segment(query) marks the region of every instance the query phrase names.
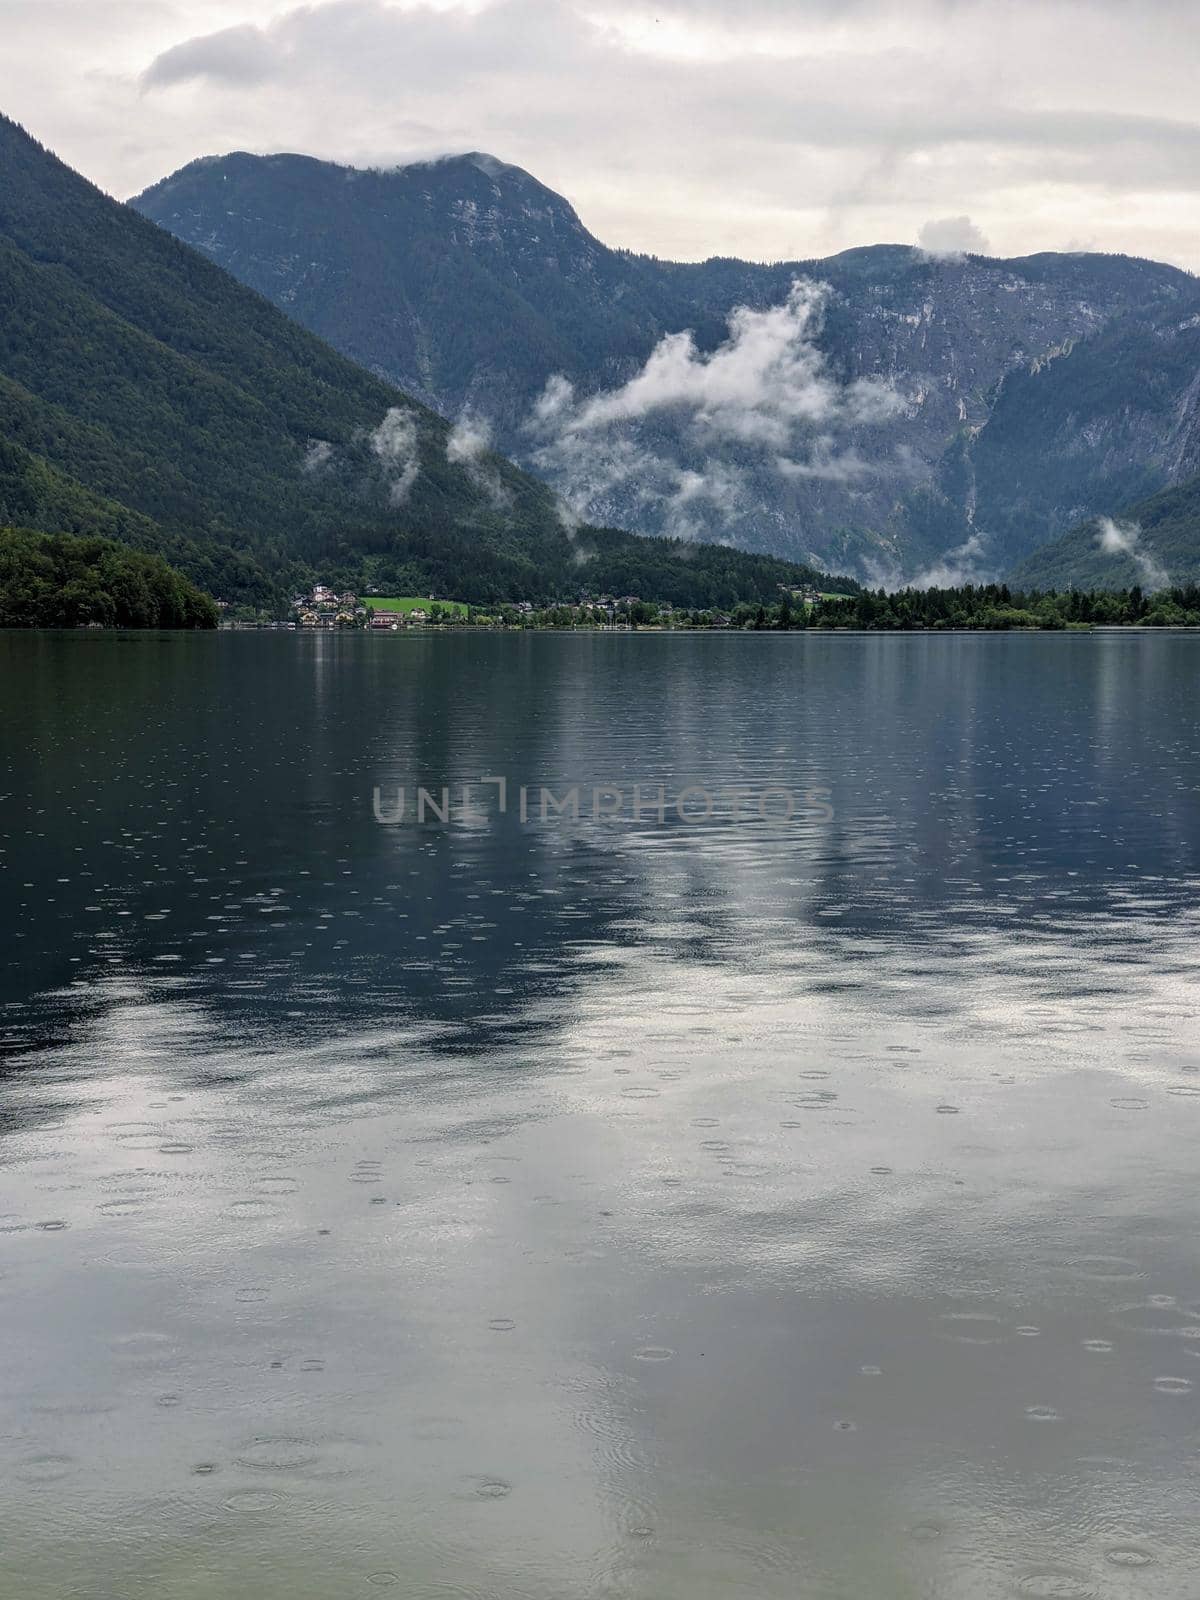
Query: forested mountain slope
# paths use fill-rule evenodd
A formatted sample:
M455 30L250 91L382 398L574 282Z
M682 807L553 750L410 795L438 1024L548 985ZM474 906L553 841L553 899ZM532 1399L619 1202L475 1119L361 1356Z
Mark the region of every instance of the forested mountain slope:
M1036 549L1017 569L1013 581L1039 588L1092 587L1121 588L1136 584L1151 591L1168 586L1200 582L1200 477L1195 477L1127 507L1119 518L1085 518L1061 537Z

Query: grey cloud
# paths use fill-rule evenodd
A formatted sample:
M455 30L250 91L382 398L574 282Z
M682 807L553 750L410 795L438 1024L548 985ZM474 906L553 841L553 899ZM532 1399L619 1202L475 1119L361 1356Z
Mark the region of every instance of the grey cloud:
M255 81L286 65L295 77L318 76L396 93L398 70L412 75L406 91L419 93L435 83L447 86L477 76L494 79L512 73L528 76L580 66L600 47L601 32L571 5L551 0L500 0L478 13L421 6L400 9L378 0L329 0L294 8L262 26L247 25L189 39L158 56L143 75L145 83L159 85L201 76L237 83Z
M994 145L1011 153L1030 150L1043 178L1056 166L1095 182L1123 148L1144 182L1200 180L1200 126L1187 120L1101 106L1069 110L997 102L983 87L910 42L904 50L876 52L868 33L843 59L855 74L844 90L831 91L828 61L758 56L684 63L630 50L581 9L560 0L498 0L480 13L388 7L379 0L329 0L285 13L266 27L242 26L188 40L157 56L142 77L148 87L163 87L200 77L244 88L278 76L295 88L318 83L356 97L394 96L398 72L405 75L407 100L442 94L460 101L466 83L480 96L473 110L481 122L532 129L548 137L569 128L582 140L589 115L605 105L631 117L630 128L660 121L664 86L671 85L669 117L688 141L701 120L709 137L725 134L744 148L778 146L877 152L892 179L912 156L960 146ZM962 10L977 0L934 0L934 8ZM895 4L863 0L862 9L895 14ZM733 15L714 1L705 15Z
M9 109L110 189L128 194L202 152L292 148L355 164L386 164L479 148L526 168L573 199L586 223L610 243L692 257L715 253L801 259L860 242L913 240L924 220L969 213L1000 254L1058 247L1084 236L1101 248L1200 259L1192 218L1200 191L1200 138L1192 75L1200 18L1183 0L1155 0L1137 10L1110 0L774 0L437 0L316 0L283 8L274 0L97 0L80 9L70 0L0 0L10 67Z
M163 88L200 78L212 79L238 86L251 86L263 83L282 66L276 48L262 30L252 25L241 25L186 41L160 54L143 74L142 83L146 88Z
M807 26L894 17L897 11L895 0L588 0L588 14L624 20L637 19L644 26L667 23L699 24L738 33L749 27L778 31L791 30ZM973 13L996 12L996 0L907 0L903 10L917 24L955 18L969 19ZM1071 14L1075 27L1083 29L1095 14L1128 16L1128 0L1056 0L1060 9ZM1174 17L1186 21L1194 15L1193 0L1144 0L1138 11L1165 23Z

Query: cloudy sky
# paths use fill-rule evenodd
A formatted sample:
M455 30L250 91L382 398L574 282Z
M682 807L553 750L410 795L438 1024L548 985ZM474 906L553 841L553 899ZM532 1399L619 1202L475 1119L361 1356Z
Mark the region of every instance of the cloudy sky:
M125 198L199 154L288 149L355 163L390 164L443 152L482 149L525 167L568 197L604 241L686 259L721 253L767 258L804 257L877 241L915 242L1012 254L1035 249L1089 248L1137 252L1200 269L1200 112L1195 87L1200 11L1188 0L860 0L307 0L0 0L1 107L109 191Z

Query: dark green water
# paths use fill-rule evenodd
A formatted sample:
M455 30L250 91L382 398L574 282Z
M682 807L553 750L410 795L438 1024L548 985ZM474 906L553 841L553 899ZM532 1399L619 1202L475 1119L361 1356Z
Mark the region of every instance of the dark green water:
M1200 638L1159 637L138 636L0 635L0 885L6 958L0 987L0 1591L26 1600L365 1596L791 1600L1196 1595L1200 1348ZM478 789L476 816L458 815L458 788L489 773L509 780L505 814ZM416 787L454 786L450 821L415 820ZM581 791L581 816L537 814L540 785ZM409 796L402 823L375 820L375 787ZM591 817L592 788L622 789L621 815ZM669 803L631 818L632 785Z

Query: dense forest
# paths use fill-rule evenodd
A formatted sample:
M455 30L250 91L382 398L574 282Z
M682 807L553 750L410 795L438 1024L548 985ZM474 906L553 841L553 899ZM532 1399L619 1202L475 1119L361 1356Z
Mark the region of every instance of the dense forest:
M825 598L810 609L797 611L786 605L759 613L740 607L733 620L752 626L893 630L973 628L989 630L1085 628L1095 626L1200 626L1200 586L1193 584L1147 594L1138 586L1119 591L1021 591L1001 583L957 588L906 589L898 592L866 591L842 598Z
M213 601L157 556L136 551L111 540L0 527L0 627L77 627L91 625L130 628L216 628L219 615Z
M740 603L727 612L708 608L665 605L653 600L627 598L616 601L559 602L543 607L523 610L507 605L456 613L433 602L429 622L443 626L499 625L531 629L588 628L731 629L758 631L812 631L1085 630L1095 627L1200 627L1200 586L1194 585L1147 594L1137 587L1124 591L1013 592L1005 584L945 589L862 592L840 595L830 593L807 602L788 592L769 605Z

